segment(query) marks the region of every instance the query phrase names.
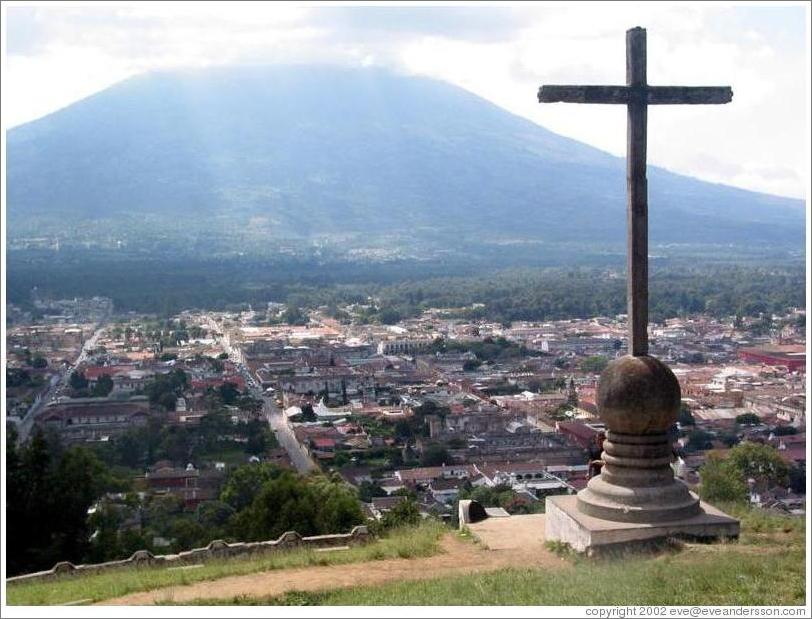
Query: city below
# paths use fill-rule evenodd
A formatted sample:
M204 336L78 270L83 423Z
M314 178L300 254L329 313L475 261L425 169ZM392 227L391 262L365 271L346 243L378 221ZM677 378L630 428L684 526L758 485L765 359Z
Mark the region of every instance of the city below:
M357 490L361 511L373 523L411 496L422 514L455 520L457 500L481 488L499 489L508 513L542 512L546 495L572 494L585 487L590 475L590 462L599 457L604 428L595 406L599 374L609 361L626 353L626 316L505 324L458 318L467 308L436 308L394 325L369 324L362 305L300 309L274 303L240 312L186 311L168 319L131 313L117 315L109 298L95 298L37 302L37 318L11 306L7 334L7 412L19 438L29 438L36 427L62 444L93 447L133 492L109 492L95 504L122 511L121 527L137 529L148 548L182 550L183 540L168 534L145 536L139 508L158 498L171 498L184 513L221 497L225 480L235 467L264 461L305 474L314 470L337 474ZM709 454L723 453L744 440L774 446L790 472L783 484L750 482L750 503L786 514L805 514L805 311L794 308L783 315L721 320L697 314L650 325L651 354L668 363L681 384L682 402L672 463L676 476L695 487Z

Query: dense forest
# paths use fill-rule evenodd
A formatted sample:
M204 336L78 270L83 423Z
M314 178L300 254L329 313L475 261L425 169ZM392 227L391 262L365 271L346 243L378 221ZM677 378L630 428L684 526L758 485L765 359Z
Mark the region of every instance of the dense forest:
M340 305L361 304L360 319L391 324L430 308L456 308L456 316L500 321L561 319L625 313L625 275L621 265L605 267L588 266L524 267L493 268L477 262L407 261L351 263L341 261L224 259L206 261L186 258L109 260L103 255L84 254L58 261L45 257L10 255L8 274L8 301L32 311L33 289L41 297L61 298L111 296L118 311L132 310L166 316L188 308L227 309L264 306L268 302L285 302L295 310L326 305L335 316L341 318ZM650 280L650 312L653 320L703 311L716 316L753 315L805 306L805 273L801 262L727 264L708 261L652 261Z

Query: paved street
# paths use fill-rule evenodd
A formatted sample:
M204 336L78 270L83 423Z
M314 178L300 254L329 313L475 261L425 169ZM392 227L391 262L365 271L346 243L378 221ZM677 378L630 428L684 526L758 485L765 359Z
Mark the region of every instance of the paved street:
M306 473L318 468L297 440L292 430L285 420L283 411L279 410L272 397L263 397L265 404L264 411L267 419L280 444L287 452L297 471L301 473Z
M298 441L290 427L286 422L283 411L278 408L273 397L264 394L260 386L247 367L239 361L239 356L235 348L229 345L226 337L222 337L217 340L223 347L229 358L237 367L245 380L247 387L255 398L262 398L264 403L263 412L280 445L285 449L297 471L301 473L307 473L318 468ZM225 334L225 328L209 318L208 326L211 331Z
M27 439L33 427L34 422L37 416L46 404L60 396L64 390L68 380L71 374L80 364L86 360L88 352L94 348L98 339L104 328L104 324L100 324L90 338L86 340L81 350L79 355L72 365L62 371L58 381L47 389L42 395L39 401L30 408L25 417L18 426L18 440L22 442Z

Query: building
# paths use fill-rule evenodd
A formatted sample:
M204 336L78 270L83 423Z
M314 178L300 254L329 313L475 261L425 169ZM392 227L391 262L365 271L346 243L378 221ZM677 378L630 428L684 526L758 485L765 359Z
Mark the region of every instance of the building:
M378 343L377 350L378 354L383 355L398 355L402 354L409 355L413 355L425 352L432 344L434 340L422 339L395 339L391 340L385 340Z
M559 434L543 432L513 433L504 433L473 437L469 439L467 449L453 451L454 455L463 458L469 462L478 461L531 461L551 465L570 465L586 463L588 457L587 450L571 444Z
M429 483L428 488L435 500L440 503L445 504L450 502L456 499L459 493L460 486L465 482L459 479L436 478Z
M391 496L386 497L375 497L369 505L368 510L371 515L374 519L379 520L388 512L401 503L406 501L407 497L403 496Z
M583 449L589 450L597 447L599 438L600 432L597 428L578 422L556 422L556 431L563 435L572 443L577 445Z
M774 366L785 366L790 371L805 371L806 361L805 345L770 345L761 347L743 348L738 350L738 357L749 363L759 363Z
M144 396L136 396L128 398L87 398L63 399L47 404L36 422L46 428L55 430L65 442L102 441L123 433L132 428L146 425L150 414L148 397Z
M404 484L412 486L421 485L426 486L436 479L466 479L471 477L477 473L476 468L472 465L445 465L437 467L425 467L410 469L404 469L396 471L395 475L398 480Z
M354 396L360 392L372 392L375 387L374 376L365 375L340 367L323 367L319 368L309 368L310 371L289 376L279 377L279 389L285 393L304 394L314 394L322 393L326 390L329 395L342 395L346 393Z
M200 502L214 500L218 497L222 475L215 471L203 472L195 468L191 463L184 468L179 468L168 466L157 467L147 472L144 476L145 483L150 492L156 495L173 495L182 499L187 509L194 509Z
M539 491L549 492L554 491L568 492L574 490L564 479L551 473L547 465L537 462L500 462L487 464L478 464L477 468L490 486L506 485L517 491L524 491L529 492L533 495Z
M82 372L90 387L94 387L102 376L107 376L115 382L116 377L122 374L126 374L136 370L136 365L112 365L108 366L89 366L84 368Z

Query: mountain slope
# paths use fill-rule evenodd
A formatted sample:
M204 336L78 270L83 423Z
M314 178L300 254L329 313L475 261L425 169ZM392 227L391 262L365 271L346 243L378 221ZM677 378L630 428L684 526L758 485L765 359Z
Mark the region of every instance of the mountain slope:
M235 68L147 74L123 82L46 117L9 131L7 145L8 220L11 233L26 222L77 222L148 215L197 226L226 221L239 225L260 225L275 235L357 232L378 234L395 229L418 234L425 230L450 235L585 241L622 241L625 233L625 169L623 161L515 116L457 87L424 78L406 77L379 70L320 67L279 67L271 68ZM711 184L651 168L649 175L652 242L803 242L804 212L801 202Z

